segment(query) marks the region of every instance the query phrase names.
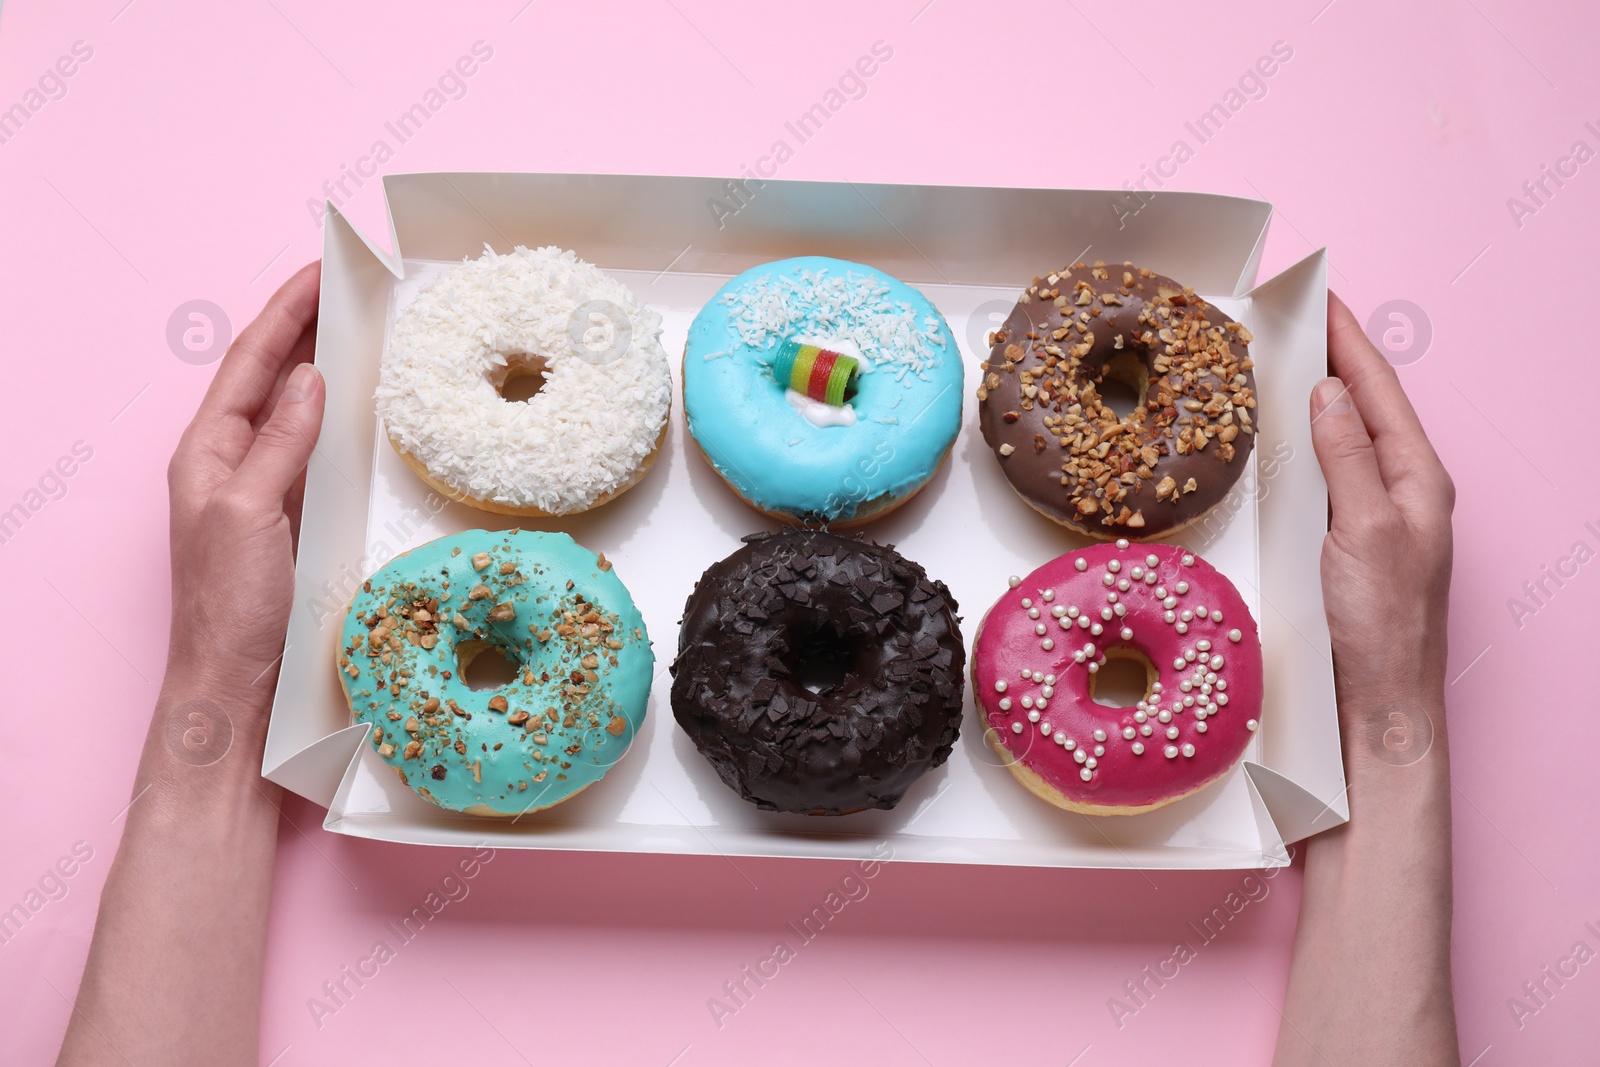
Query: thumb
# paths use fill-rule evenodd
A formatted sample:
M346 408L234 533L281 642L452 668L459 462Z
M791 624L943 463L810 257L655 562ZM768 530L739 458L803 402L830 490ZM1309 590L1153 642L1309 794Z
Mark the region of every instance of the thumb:
M247 495L279 504L308 462L320 431L324 411L325 389L322 377L312 364L305 363L296 367L289 376L270 416L262 426L233 478Z
M1327 485L1335 523L1341 520L1374 514L1390 506L1390 500L1380 474L1373 442L1349 394L1349 388L1337 378L1329 377L1318 382L1311 395L1311 426L1313 445Z

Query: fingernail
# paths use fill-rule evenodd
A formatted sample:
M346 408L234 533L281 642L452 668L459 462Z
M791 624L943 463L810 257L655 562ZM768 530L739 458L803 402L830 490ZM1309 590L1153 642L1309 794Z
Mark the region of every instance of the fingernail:
M280 403L297 403L309 399L314 388L315 383L320 376L313 364L305 363L296 367L291 373L280 396Z
M1318 408L1319 416L1336 415L1345 414L1353 410L1353 404L1348 389L1341 380L1335 377L1327 377L1318 382L1314 389L1314 399Z

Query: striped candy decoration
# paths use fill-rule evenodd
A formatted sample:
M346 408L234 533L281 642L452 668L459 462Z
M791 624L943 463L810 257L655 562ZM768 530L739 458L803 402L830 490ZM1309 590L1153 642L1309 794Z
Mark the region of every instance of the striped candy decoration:
M836 407L844 405L846 389L857 377L859 362L852 357L815 346L786 340L779 347L772 364L774 379L814 400Z

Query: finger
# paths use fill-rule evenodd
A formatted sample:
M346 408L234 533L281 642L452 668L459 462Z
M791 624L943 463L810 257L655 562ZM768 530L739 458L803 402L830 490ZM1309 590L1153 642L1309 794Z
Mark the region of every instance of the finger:
M1372 345L1348 307L1331 291L1329 295L1329 370L1349 387L1350 393L1374 447L1384 484L1401 498L1414 497L1436 504L1445 480L1443 468L1393 368Z
M279 372L266 401L251 422L251 441L255 440L254 435L269 418L289 377L299 364L315 361L316 322L314 318L307 326Z
M1355 406L1348 387L1337 378L1325 378L1318 382L1311 394L1311 423L1313 446L1327 483L1335 525L1348 518L1379 514L1393 507L1381 478L1373 443Z
M214 421L235 416L250 422L268 401L274 382L304 333L316 316L320 282L320 260L301 269L272 296L256 319L240 334L226 354L200 408L197 418Z
M282 508L286 496L309 461L321 426L325 399L325 384L313 364L298 365L289 377L274 409L262 427L232 480L243 493L257 500L270 501L271 508Z

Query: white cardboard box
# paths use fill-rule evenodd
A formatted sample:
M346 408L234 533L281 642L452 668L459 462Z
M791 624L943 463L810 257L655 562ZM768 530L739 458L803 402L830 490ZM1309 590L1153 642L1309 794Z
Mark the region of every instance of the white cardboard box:
M264 776L328 808L325 828L342 834L420 844L859 859L887 840L897 860L1076 867L1243 868L1286 865L1287 844L1348 819L1319 564L1328 497L1309 442L1308 394L1325 370L1326 256L1320 251L1261 285L1254 285L1271 205L1207 194L982 188L773 181L743 185L712 178L541 174L419 174L386 177L393 256L374 246L330 205L327 213L316 363L327 381L327 417L307 478L293 613L266 746ZM332 665L340 618L357 584L394 555L447 532L518 524L432 495L385 443L372 398L387 332L399 308L443 265L479 255L485 243L504 253L516 245L562 245L615 274L664 315L664 346L675 357L696 311L730 276L761 262L811 253L868 263L919 287L942 311L965 351L970 386L988 329L999 323L1031 278L1079 258L1137 262L1191 285L1251 328L1260 402L1254 464L1213 519L1179 536L1235 581L1259 620L1267 660L1263 726L1237 769L1197 796L1140 817L1094 818L1058 811L1024 791L985 743L970 696L960 738L947 764L918 781L897 809L827 819L761 812L726 788L672 720L668 676L684 602L702 569L736 549L741 535L772 525L738 500L689 446L677 396L662 457L639 486L587 516L522 524L563 531L612 560L645 616L658 661L646 723L629 755L601 783L565 804L512 821L452 815L416 797L376 756L352 722ZM979 431L970 387L960 435L949 461L915 500L864 531L923 565L959 599L967 640L1012 573L1022 573L1084 542L1033 513L1009 489Z

